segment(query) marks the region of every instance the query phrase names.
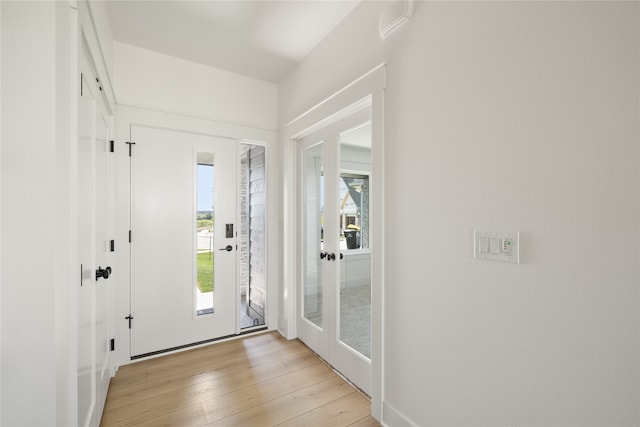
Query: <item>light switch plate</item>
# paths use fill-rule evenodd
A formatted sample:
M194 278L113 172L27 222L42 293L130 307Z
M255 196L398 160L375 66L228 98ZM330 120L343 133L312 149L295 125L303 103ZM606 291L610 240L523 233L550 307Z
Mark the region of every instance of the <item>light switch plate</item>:
M519 253L519 232L510 232L490 231L474 230L474 258L478 259L511 263L520 264Z

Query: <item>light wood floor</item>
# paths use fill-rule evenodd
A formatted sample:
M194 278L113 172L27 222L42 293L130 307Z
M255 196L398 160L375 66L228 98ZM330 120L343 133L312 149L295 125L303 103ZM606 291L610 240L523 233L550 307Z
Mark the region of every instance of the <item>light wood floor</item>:
M185 426L205 425L220 426L346 426L363 427L380 425L370 414L370 402L336 374L299 340L287 341L276 333L265 333L132 364L121 367L111 382L102 419L101 426L160 426L164 425Z

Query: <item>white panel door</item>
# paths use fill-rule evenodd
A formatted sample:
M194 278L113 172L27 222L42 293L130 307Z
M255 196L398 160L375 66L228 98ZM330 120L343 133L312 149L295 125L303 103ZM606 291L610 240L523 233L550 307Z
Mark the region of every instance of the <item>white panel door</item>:
M131 189L131 358L139 357L234 334L237 330L238 298L236 283L236 223L237 141L185 132L132 125ZM198 190L198 177L209 180L212 196L211 220L198 220L198 197L207 197ZM199 175L198 163L206 163L213 168L207 179Z
M95 308L96 304L95 293L96 289L95 278L95 252L94 204L93 206L94 188L95 115L96 98L93 86L86 83L90 80L83 75L83 89L79 101L78 156L77 154L78 170L77 214L78 251L81 279L78 294L78 385L78 425L85 426L90 425L94 413L96 409L96 371L95 342L96 338L95 321L96 317Z
M78 425L95 427L99 424L111 376L110 340L111 334L110 282L106 271L110 271L110 254L108 244L112 214L111 193L112 186L111 161L109 154L110 119L96 79L96 74L83 49L80 60L80 67L82 84L78 103L77 194L78 258L81 278L78 289ZM99 270L102 277L96 278Z
M118 273L111 270L113 254L111 249L111 239L113 231L113 156L110 151L111 125L111 118L108 113L104 102L98 102L96 110L95 173L94 209L95 221L95 263L102 276L95 281L96 291L96 338L95 342L96 362L97 414L101 414L105 403L112 371L112 359L111 340L113 336L112 305L113 280L110 275Z

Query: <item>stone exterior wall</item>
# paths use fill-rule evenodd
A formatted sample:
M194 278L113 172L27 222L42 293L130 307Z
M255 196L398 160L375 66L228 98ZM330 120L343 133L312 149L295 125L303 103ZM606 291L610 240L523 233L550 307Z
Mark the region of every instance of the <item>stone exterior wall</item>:
M241 295L243 296L247 295L249 283L249 184L249 151L252 146L243 144L242 143L241 148L240 175L240 218L238 246L239 250L238 256L239 268L239 280Z
M265 165L265 148L261 146L253 146L250 151L249 170L249 244L249 262L250 266L249 275L249 302L248 307L261 316L264 316L266 296L266 273L265 262L266 258L265 237L265 202L266 198Z
M241 295L247 297L247 314L253 317L264 317L266 293L265 244L265 151L264 147L242 144L240 171L241 186L240 196L239 262L240 266L239 278Z

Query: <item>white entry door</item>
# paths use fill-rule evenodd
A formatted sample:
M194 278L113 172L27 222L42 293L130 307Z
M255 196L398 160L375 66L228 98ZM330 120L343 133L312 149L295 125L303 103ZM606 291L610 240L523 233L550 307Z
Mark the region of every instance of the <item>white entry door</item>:
M300 197L300 248L299 269L300 273L298 334L302 340L352 382L368 394L371 388L371 246L369 205L371 169L371 126L370 109L366 108L299 141Z
M131 336L131 358L138 358L235 334L237 329L238 299L236 280L237 229L236 224L237 141L233 140L179 131L131 125L131 183L131 312L129 321Z
M112 332L111 315L111 255L110 238L113 214L112 193L112 159L110 155L110 117L100 91L100 84L84 50L80 57L81 89L78 104L78 128L77 175L78 185L77 200L78 252L80 275L78 292L78 425L95 427L99 424L112 372L111 343Z

